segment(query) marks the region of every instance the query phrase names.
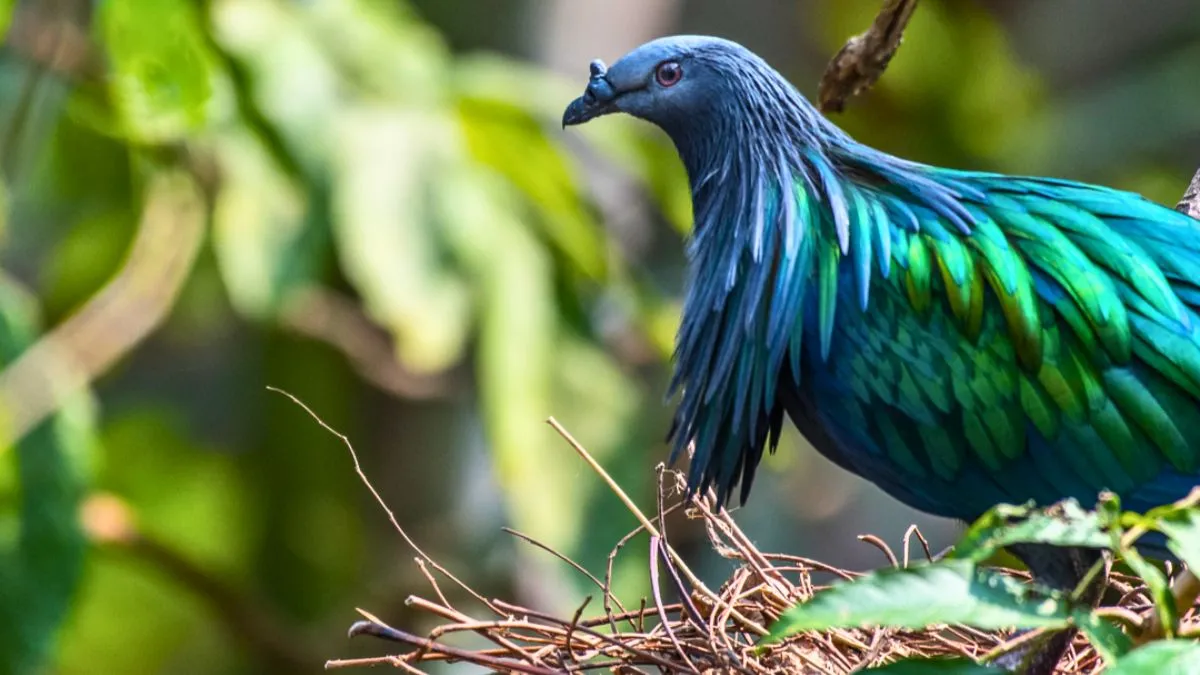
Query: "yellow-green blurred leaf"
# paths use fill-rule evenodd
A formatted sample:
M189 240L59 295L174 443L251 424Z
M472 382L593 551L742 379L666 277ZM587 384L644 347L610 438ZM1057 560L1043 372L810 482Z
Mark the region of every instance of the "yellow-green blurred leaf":
M102 441L106 451L99 472L98 486L123 498L136 514L138 529L182 556L209 570L231 573L249 556L248 543L253 524L245 516L248 506L246 494L233 457L202 446L186 434L187 428L180 414L170 409L144 405L112 420L103 431Z
M521 61L492 54L465 55L454 64L453 85L458 96L504 102L524 109L544 125L557 129L565 106L575 97L581 94L586 83L587 68L582 68L576 81Z
M82 571L86 544L77 515L90 475L88 462L93 446L94 409L87 390L66 395L55 413L17 440L12 448L0 448L0 461L15 462L18 488L11 494L0 494L0 512L16 511L19 524L13 536L0 551L0 664L0 673L36 673L52 653L59 627L69 612ZM0 280L0 366L8 366L26 352L38 337L38 309L35 298L6 278ZM6 424L11 409L0 409L0 424Z
M0 0L0 42L3 41L11 24L13 11L16 4L16 0Z
M130 564L126 559L110 556L92 556L87 568L87 582L61 639L61 649L56 656L54 672L80 675L93 672L134 673L178 672L178 653L200 634L220 630L210 618L211 613L204 600L148 564ZM220 668L209 660L216 653L209 651L205 659L207 668Z
M460 359L469 328L470 308L467 287L445 260L445 252L428 208L427 195L441 166L458 151L459 139L455 122L437 110L391 107L365 107L344 113L338 124L333 199L334 233L343 270L361 296L370 315L393 332L402 361L419 370L439 370ZM484 224L493 214L483 213Z
M517 202L505 185L485 170L464 163L442 171L435 195L437 208L455 251L472 273L480 317L477 370L482 407L496 467L515 524L552 545L569 548L575 533L569 513L577 486L563 477L572 476L570 452L564 452L543 422L551 413L551 391L556 360L557 322L551 261L543 248L516 216ZM560 478L552 482L543 478L549 474Z
M40 271L40 282L47 310L53 314L62 314L77 307L100 289L118 271L133 238L136 221L135 213L125 210L106 210L80 219L59 240L47 262Z
M446 73L451 55L440 35L431 27L419 20L407 6L401 3L364 0L313 0L304 4L306 24L311 34L333 55L338 66L344 70L350 80L373 95L383 95L410 103L434 103L445 99Z
M159 142L173 139L203 124L211 89L209 60L204 48L193 6L184 0L110 0L100 5L101 28L112 64L111 88L115 104L121 114L126 133L139 140Z
M262 146L245 131L222 136L217 145L225 176L214 204L213 221L213 244L222 276L234 306L243 313L260 318L277 310L288 292L311 280L317 254L315 225L308 216L305 195L289 178L280 172Z
M477 159L503 174L528 197L545 236L561 251L576 270L588 277L599 280L605 273L606 243L597 223L584 207L561 146L548 138L543 127L521 107L497 100L467 98L460 101L459 110L469 148Z
M342 83L334 65L316 43L297 6L266 0L215 0L212 6L211 17L215 39L245 68L253 84L253 101L286 140L290 149L305 168L316 174L326 171L334 141L332 132L334 117L342 102Z
M691 199L686 173L667 137L660 131L647 123L620 115L614 115L581 127L572 127L570 132L578 133L600 154L613 162L614 166L630 172L637 181L646 186L673 227L681 234L689 234L692 227Z

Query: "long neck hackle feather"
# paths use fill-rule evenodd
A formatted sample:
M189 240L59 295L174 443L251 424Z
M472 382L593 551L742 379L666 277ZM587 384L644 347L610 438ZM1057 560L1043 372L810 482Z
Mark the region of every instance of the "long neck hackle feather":
M973 219L957 198L973 189L954 182L951 171L937 177L929 167L901 160L858 143L828 121L776 71L747 49L725 47L697 55L724 78L712 109L663 126L673 140L688 173L696 226L686 249L690 264L682 324L677 339L674 375L667 396L683 393L672 430L674 459L692 441L695 445L689 484L703 489L715 484L721 502L740 472L744 501L764 445L776 445L783 414L773 400L781 372L800 382L806 317L813 314L822 359L829 357L841 258L849 256L855 265L858 303L866 309L874 260L885 278L889 273L890 225L916 230L919 222L913 210L925 208L966 232Z

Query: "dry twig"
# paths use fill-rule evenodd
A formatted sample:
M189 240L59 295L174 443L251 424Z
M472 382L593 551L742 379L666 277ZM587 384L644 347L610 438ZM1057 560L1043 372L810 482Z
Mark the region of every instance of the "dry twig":
M440 662L469 663L496 671L538 674L604 671L629 672L645 666L671 673L737 672L750 674L781 673L843 675L898 658L949 656L977 657L1012 649L1019 643L1002 635L959 626L937 627L922 631L847 629L795 636L761 651L756 648L764 626L775 622L791 604L808 598L822 588L811 580L815 571L830 571L847 580L858 574L794 556L767 553L757 549L724 509L714 509L710 494L686 502L687 516L705 521L711 549L739 565L716 593L694 583L663 532L625 495L626 505L642 523L619 544L644 531L652 538L650 574L654 593L652 601L642 600L640 610L614 615L609 607L619 604L611 593L611 579L602 582L569 557L525 536L520 539L546 551L578 571L583 569L605 596L605 610L602 616L583 618L590 596L567 618L496 599L488 600L433 560L396 526L421 562L457 584L463 594L480 602L476 614L456 607L431 574L425 576L437 601L413 595L407 606L440 621L426 636L391 627L369 613L351 628L350 635L369 635L408 646L408 651L378 657L327 661L327 669L384 665L419 674L423 665ZM1115 575L1117 587L1129 589L1110 615L1131 626L1144 625L1151 608L1137 579ZM1076 640L1064 664L1071 675L1099 674L1103 662L1082 637ZM678 499L681 474L660 468L658 518L685 503L667 504L667 494ZM473 633L496 646L472 649L449 644L446 639L462 633ZM683 602L663 602L660 565L666 568ZM563 435L604 481L612 481L591 455L562 429ZM340 440L355 457L351 443L292 396L285 394ZM890 561L898 558L878 537L861 537L881 549ZM354 459L360 478L395 522ZM1195 610L1185 615L1184 630L1195 629Z
M905 29L917 6L917 0L886 0L871 26L866 32L851 38L833 58L827 66L819 85L818 106L822 112L841 112L844 108L846 100L867 90L880 78L898 49Z
M1200 219L1200 170L1197 170L1176 209L1182 213L1189 215L1194 218Z
M620 606L610 592L611 580L602 581L564 554L522 535L520 540L547 551L567 565L586 574L605 596L606 610L600 616L583 618L591 595L567 618L500 600L489 600L476 615L457 608L428 575L435 601L412 595L407 605L440 621L436 628L422 636L392 627L369 614L351 628L351 635L369 635L408 646L406 652L365 659L329 660L326 668L389 666L414 673L435 662L469 663L502 672L531 673L630 672L643 667L670 673L736 672L749 674L786 673L843 675L899 658L950 656L978 657L1014 649L1025 639L958 626L932 628L924 631L846 629L797 636L757 652L761 626L773 623L791 604L808 598L822 588L811 580L813 572L830 571L847 580L859 574L790 555L768 553L758 550L725 510L714 510L711 495L668 504L668 495L678 501L682 474L659 467L659 517L648 519L626 494L626 505L643 523L617 545L645 531L652 540L649 573L654 597L642 600L640 610L615 614L607 607ZM691 585L661 525L663 513L682 507L690 518L704 520L712 550L739 565L716 592ZM1151 610L1137 579L1115 574L1117 587L1128 589L1118 607L1106 608L1107 614L1131 626L1145 625ZM1083 638L1078 638L1065 660L1063 674L1096 675L1104 664ZM497 646L473 649L451 645L445 640L460 633L474 633ZM603 480L611 480L598 463L563 430L565 437ZM889 561L900 559L878 536L859 537L882 551ZM673 584L683 602L667 604L662 596ZM409 541L424 561L448 577L450 573L426 557ZM1195 627L1195 611L1187 615L1184 627ZM459 581L467 596L482 597ZM921 536L911 529L906 536ZM348 446L346 438L331 430Z

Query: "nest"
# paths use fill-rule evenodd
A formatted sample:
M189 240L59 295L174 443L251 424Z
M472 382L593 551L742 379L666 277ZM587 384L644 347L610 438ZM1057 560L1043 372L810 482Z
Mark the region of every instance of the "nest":
M593 608L590 596L569 616L558 616L503 600L486 598L427 555L404 532L354 460L358 473L417 556L417 563L429 585L428 594L409 596L406 604L436 619L437 626L422 636L393 627L362 609L365 620L351 626L350 635L370 635L405 645L403 652L370 658L329 660L325 667L332 669L383 665L418 674L431 663L465 663L504 673L616 672L715 673L788 673L840 675L910 657L983 657L1010 650L1025 640L963 626L943 625L919 631L871 628L805 633L762 648L758 643L785 610L823 590L813 579L814 573L827 573L848 581L862 574L808 558L759 550L724 509L715 508L711 495L684 500L682 475L659 466L658 515L648 519L592 457L552 419L551 423L623 501L642 524L613 545L605 578L600 579L566 556L525 535L513 532L521 539L544 550L591 579L597 589L601 608ZM676 553L661 526L666 516L680 509L689 517L703 521L712 550L738 566L716 591L706 586ZM651 539L648 572L652 593L635 608L626 607L610 591L613 563L622 547L636 536L647 536ZM1112 610L1137 620L1153 606L1139 579L1112 573L1108 582L1122 597ZM1058 673L1088 675L1102 671L1103 662L1083 638L1078 638L1060 664ZM879 548L892 566L908 566L911 542L919 542L921 559L930 558L928 544L914 526L906 534L900 557L876 536L865 535L858 538ZM453 605L443 585L474 599L470 610ZM465 634L477 636L474 643L489 645L475 649L453 646ZM1009 570L1013 576L1028 580L1027 573ZM664 602L665 594L682 601Z

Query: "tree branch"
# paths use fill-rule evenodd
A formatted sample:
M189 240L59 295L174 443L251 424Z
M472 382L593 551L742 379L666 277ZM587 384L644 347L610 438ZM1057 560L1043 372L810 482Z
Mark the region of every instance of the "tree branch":
M400 364L386 330L372 322L355 302L328 289L311 287L293 293L285 302L278 319L283 327L312 339L322 341L342 353L363 379L380 389L402 398L420 400L447 398L466 389L463 373L458 369L436 374L420 374L409 371Z
M1197 219L1200 219L1200 169L1196 173L1193 177L1190 184L1181 200L1176 206L1176 210Z
M873 85L883 74L899 47L905 30L916 8L918 0L886 0L871 26L866 32L851 38L833 58L828 65L820 81L818 97L818 108L823 112L841 112L848 98L863 93Z
M151 180L139 226L126 263L116 276L72 316L51 330L0 373L0 407L8 414L0 434L0 453L59 409L64 399L86 388L156 329L167 316L190 271L204 237L204 200L195 181L179 171L166 171Z
M232 637L273 670L284 672L310 672L320 660L310 649L306 637L290 630L248 596L226 581L217 577L170 547L138 531L128 505L115 495L98 493L90 496L83 506L80 519L89 538L102 554L151 566L191 593L213 613Z

